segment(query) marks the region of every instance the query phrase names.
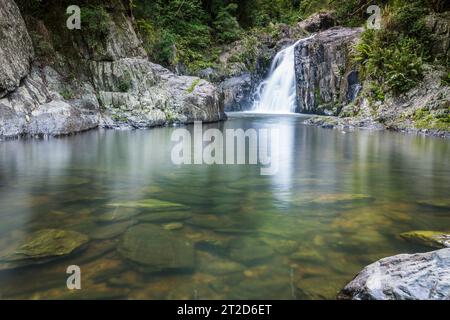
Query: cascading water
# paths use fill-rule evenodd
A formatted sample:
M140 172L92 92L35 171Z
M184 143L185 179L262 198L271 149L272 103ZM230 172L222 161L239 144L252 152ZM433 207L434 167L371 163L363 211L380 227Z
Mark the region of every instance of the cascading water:
M313 37L314 36L309 37L298 41L296 43L278 52L272 63L268 77L258 87L255 95L255 99L252 112L271 113L294 113L296 108L296 87L295 64L295 56L294 52L295 48L300 42L305 41Z

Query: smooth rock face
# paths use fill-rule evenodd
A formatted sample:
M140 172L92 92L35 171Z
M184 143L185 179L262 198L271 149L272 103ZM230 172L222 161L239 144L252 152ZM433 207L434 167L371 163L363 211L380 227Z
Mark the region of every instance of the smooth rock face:
M430 299L435 300L446 300L450 299L450 248L426 253L410 254L402 254L382 259L364 268L341 292L337 297L341 299L352 299L361 300L365 299L388 300L406 300L415 299L426 300Z
M20 81L28 74L34 53L31 41L24 22L17 6L13 0L2 0L0 7L0 94L0 98L4 97L7 93L13 91L20 85Z
M295 49L295 62L297 89L298 112L328 115L337 115L343 106L354 100L358 93L360 88L357 71L350 69L349 62L349 53L350 47L358 40L363 28L349 28L335 27L324 31L320 32L310 39L299 43Z
M143 272L154 272L180 270L189 270L194 268L194 247L189 241L170 231L165 230L161 227L149 224L141 224L129 229L124 235L118 249L119 253L125 258L141 266Z

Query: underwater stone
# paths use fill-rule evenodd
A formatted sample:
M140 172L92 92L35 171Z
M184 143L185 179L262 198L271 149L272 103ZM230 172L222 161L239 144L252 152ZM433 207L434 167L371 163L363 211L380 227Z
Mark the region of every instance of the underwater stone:
M194 249L192 245L188 240L163 229L158 226L150 224L140 224L127 230L123 237L118 249L119 253L125 258L141 266L143 272L155 272L175 270L189 270L194 268Z
M137 217L138 220L144 222L148 222L161 223L166 222L179 221L186 220L192 217L192 214L188 212L184 211L179 211L181 212L166 212L150 213L141 215Z
M413 242L414 243L431 247L436 248L441 248L450 247L450 233L447 233L435 231L411 231L400 234L400 237L407 241Z
M275 253L272 249L261 241L257 239L251 238L243 238L245 239L240 239L231 243L230 257L234 260L240 262L247 264L259 261L270 257Z
M53 229L44 229L33 233L27 237L24 241L20 241L17 246L8 249L4 252L0 254L0 269L7 269L32 264L42 263L71 253L78 249L88 242L89 238L85 235L74 231Z

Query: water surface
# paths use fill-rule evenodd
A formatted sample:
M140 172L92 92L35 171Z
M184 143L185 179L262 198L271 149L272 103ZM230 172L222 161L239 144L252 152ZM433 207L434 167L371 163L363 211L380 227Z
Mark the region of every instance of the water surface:
M444 201L450 197L450 142L442 139L385 132L342 132L303 125L301 116L233 116L225 123L209 124L204 128L256 128L279 127L282 137L280 171L274 176L261 176L259 166L237 165L208 165L177 166L172 164L170 135L175 128L161 128L137 131L93 131L69 137L45 140L6 141L0 143L0 252L12 237L20 240L35 231L50 228L73 230L89 235L91 239L85 248L63 258L50 262L0 271L0 298L50 299L59 298L187 299L330 299L367 264L389 255L431 250L404 241L398 237L399 233L412 230L450 230L450 209L432 204ZM191 242L195 247L195 264L193 269L174 272L169 270L153 273L123 258L117 250L126 229L106 239L95 239L102 227L117 222L99 221L99 217L111 212L113 203L157 199L184 205L191 218L180 222L183 228L170 231L175 237ZM66 287L66 267L73 264L79 265L82 271L82 289L71 293ZM136 215L122 221L129 221L129 226L140 222L138 217L156 213L140 207ZM254 253L261 255L258 259L245 260Z

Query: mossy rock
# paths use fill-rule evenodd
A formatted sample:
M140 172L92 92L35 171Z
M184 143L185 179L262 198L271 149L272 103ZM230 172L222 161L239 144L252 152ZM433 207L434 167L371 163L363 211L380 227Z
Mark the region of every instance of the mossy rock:
M229 218L218 215L206 214L202 215L196 215L191 219L186 223L188 223L194 226L199 228L210 229L219 229L230 228L234 226L234 224Z
M293 254L292 253L291 259L298 261L305 262L319 263L323 263L325 261L325 257L321 255L315 250L311 248L301 248L301 249Z
M415 203L419 204L421 206L430 207L430 208L446 210L450 210L450 199L438 199L434 200L420 200Z
M204 252L200 252L197 254L198 270L201 272L207 273L213 275L220 276L232 273L244 271L245 267L243 265L233 261L221 258L211 254Z
M181 221L186 220L192 217L192 214L186 211L177 211L173 212L161 212L149 213L141 215L137 217L138 221L153 223L163 223L168 222Z
M194 267L194 247L188 240L181 237L170 231L165 230L158 226L150 224L141 224L130 228L124 235L118 247L118 252L125 258L141 267L140 270L144 272L154 272L184 270L192 270Z
M450 232L447 233L435 231L411 231L400 234L400 237L407 241L409 241L418 244L435 248L441 248L450 247Z
M170 231L179 230L183 228L184 226L183 224L178 222L173 222L175 223L170 223L163 225L163 229L166 230Z
M155 199L143 199L145 200L128 201L113 203L106 205L110 207L125 208L131 208L151 210L153 211L174 210L187 209L187 207L181 204L172 202Z
M8 269L33 264L43 263L60 257L68 255L81 248L88 242L89 238L85 235L75 231L52 229L44 229L33 233L26 237L25 241L20 241L16 246L8 248L5 252L0 253L0 269Z

